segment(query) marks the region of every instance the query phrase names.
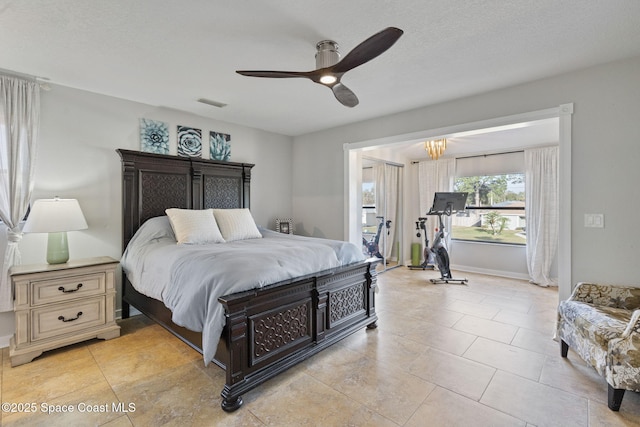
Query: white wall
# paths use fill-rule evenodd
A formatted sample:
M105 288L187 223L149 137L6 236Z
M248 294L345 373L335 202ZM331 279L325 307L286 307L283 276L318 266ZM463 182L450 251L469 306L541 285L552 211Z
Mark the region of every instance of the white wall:
M140 149L139 134L139 117L169 122L171 154L176 154L176 125L184 125L202 129L205 143L211 130L231 134L231 161L256 163L252 170L251 209L258 225L274 228L276 217L292 217L291 181L292 171L292 138L168 109L105 96L52 84L52 91L42 93L40 134L38 143L34 199L58 196L78 199L89 226L88 230L69 233L70 258L75 258L107 255L119 259L122 253L121 175L120 159L114 149L121 148L136 150ZM42 234L25 235L20 244L23 264L45 263L46 235ZM8 335L13 335L13 313L0 313L0 347L6 344ZM6 234L0 231L0 253L6 246Z
M572 281L593 280L608 283L640 284L636 267L640 232L633 224L632 215L640 209L640 198L635 197L640 176L640 142L637 137L640 133L640 56L492 92L294 138L293 155L293 216L308 225L304 229L315 229L315 234L333 238L344 238L343 211L345 204L342 163L343 144L377 139L557 107L562 104L574 103L574 113L572 117L572 196L572 250L571 269ZM583 227L585 213L604 213L605 229L596 229Z

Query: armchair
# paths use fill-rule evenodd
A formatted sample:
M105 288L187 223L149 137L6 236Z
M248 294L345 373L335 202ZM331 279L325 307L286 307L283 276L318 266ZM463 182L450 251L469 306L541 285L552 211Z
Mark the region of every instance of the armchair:
M557 335L560 341L561 357L567 357L569 347L606 379L608 386L608 405L611 410L618 411L626 390L640 392L640 288L633 287L613 286L585 283L579 283L568 300L560 302L558 309L558 324Z

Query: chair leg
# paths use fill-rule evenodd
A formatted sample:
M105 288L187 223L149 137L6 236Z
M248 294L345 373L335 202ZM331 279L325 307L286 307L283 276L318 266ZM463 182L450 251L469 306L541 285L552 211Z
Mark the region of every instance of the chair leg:
M625 389L615 389L609 383L608 388L608 406L610 410L615 411L619 411L621 404L625 391Z
M560 340L560 345L561 353L561 357L566 358L567 356L569 347L567 343L565 343L561 338Z

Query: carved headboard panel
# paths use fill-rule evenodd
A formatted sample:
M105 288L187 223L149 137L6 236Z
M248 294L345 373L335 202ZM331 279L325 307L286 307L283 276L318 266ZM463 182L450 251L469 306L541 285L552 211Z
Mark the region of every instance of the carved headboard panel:
M123 230L123 250L139 227L149 218L165 215L165 209L170 208L200 209L211 208L249 208L251 168L253 164L226 162L148 153L118 149L122 162Z

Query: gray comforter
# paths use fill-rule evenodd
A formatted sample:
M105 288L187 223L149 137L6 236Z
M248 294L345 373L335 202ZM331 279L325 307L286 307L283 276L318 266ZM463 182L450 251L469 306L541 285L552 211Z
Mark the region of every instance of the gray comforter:
M124 253L121 262L128 279L139 292L162 301L172 312L172 322L194 331L202 332L204 361L206 365L213 359L224 324L224 310L218 300L220 296L261 287L281 281L364 260L362 252L356 245L346 242L281 234L263 229L259 230L264 238L205 245L177 245L167 217L158 217L147 221L134 236Z

